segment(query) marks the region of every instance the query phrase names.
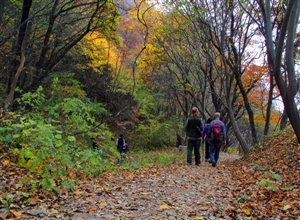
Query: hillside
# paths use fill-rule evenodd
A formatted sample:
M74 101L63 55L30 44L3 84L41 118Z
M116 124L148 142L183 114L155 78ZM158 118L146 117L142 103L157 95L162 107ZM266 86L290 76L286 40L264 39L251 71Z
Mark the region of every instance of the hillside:
M229 185L235 189L232 196L230 212L233 217L238 217L246 215L261 219L299 219L300 213L300 147L292 130L288 130L275 136L266 138L266 140L252 151L247 157L233 162L226 163L227 168L231 174L231 180Z
M0 185L1 201L0 219L119 219L299 219L300 211L300 171L299 167L300 155L300 148L292 131L287 131L272 137L267 138L261 145L257 147L245 158L240 159L236 156L222 153L220 162L215 169L208 163L204 163L200 166L188 166L184 163L161 166L144 167L139 169L118 169L113 173L104 173L100 176L91 180L79 174L75 189L70 191L61 189L56 192L37 189L32 193L30 186L20 185L19 181L22 175L28 175L25 170L18 169L6 155L1 157L1 181Z

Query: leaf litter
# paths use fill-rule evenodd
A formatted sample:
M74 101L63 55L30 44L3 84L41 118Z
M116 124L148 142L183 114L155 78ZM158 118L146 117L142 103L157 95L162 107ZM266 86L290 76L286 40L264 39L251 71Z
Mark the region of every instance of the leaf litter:
M27 175L27 171L16 166L5 156L0 159L1 172L0 193L1 197L0 219L74 219L78 220L85 219L91 220L96 219L206 219L210 220L229 219L300 219L300 170L299 166L300 160L300 149L293 132L287 131L277 136L268 138L260 145L254 148L248 156L239 159L236 155L221 153L220 162L215 169L209 163L203 162L201 166L189 166L184 163L162 166L145 167L138 169L120 169L115 173L104 173L96 179L89 179L78 175L78 182L74 191L69 191L62 188L57 192L47 191L39 189L35 192L31 192L29 188L18 186L19 181L22 176Z

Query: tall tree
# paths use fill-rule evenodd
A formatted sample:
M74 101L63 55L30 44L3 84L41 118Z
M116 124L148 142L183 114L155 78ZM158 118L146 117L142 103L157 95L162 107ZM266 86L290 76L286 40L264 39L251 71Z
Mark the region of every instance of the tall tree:
M299 90L299 78L297 78L295 71L295 52L294 45L295 37L298 25L300 9L300 1L296 0L288 0L286 6L286 10L280 12L282 19L282 25L278 34L278 38L276 41L273 39L272 24L271 20L273 15L271 14L272 4L276 3L269 0L257 0L261 13L260 15L263 19L264 25L262 33L265 39L270 69L270 73L274 75L278 87L284 104L286 113L288 117L299 142L300 142L300 123L299 125L300 117L295 100L295 97ZM286 68L286 73L282 74L282 67ZM285 63L282 59L285 54Z

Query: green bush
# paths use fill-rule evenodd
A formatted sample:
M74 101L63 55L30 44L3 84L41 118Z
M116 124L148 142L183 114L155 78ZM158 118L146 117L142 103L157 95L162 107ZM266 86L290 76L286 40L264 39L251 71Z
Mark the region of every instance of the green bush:
M17 100L19 108L18 112L10 113L11 117L3 121L0 127L0 144L5 145L12 156L17 157L17 161L20 166L28 169L30 173L35 174L42 179L34 184L33 180L23 178L20 183L30 185L34 190L39 183L44 189L56 189L58 180L61 180L63 186L68 188L72 187L73 180L69 177L75 174L83 172L88 175L97 175L114 163L111 158L115 158L117 154L114 144L110 140L113 135L104 123L99 123L98 119L108 114L103 105L94 102L83 96L82 98L83 91L78 88L79 97L74 97L75 92L73 87L72 94L66 93L58 95L57 91L62 90L63 87L56 78L50 91L52 93L57 93L56 97L48 99L45 95L48 91L44 92L42 87L39 87L37 91L24 94ZM100 147L105 149L109 156L98 153L91 150L90 137L94 137L102 143Z

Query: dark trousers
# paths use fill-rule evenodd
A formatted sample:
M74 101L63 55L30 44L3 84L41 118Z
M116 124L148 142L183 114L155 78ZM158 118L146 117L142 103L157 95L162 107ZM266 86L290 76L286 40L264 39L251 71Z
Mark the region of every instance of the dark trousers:
M209 146L209 150L210 158L211 162L216 164L218 162L220 150L222 145L222 142L221 141L215 142L211 141Z
M117 149L120 154L123 153L123 146L121 145L120 144L117 148Z
M210 158L209 153L209 144L210 146L209 142L205 142L205 159L209 159Z
M188 140L187 159L187 163L192 163L192 155L194 149L195 162L196 164L200 164L201 163L200 158L200 140Z

